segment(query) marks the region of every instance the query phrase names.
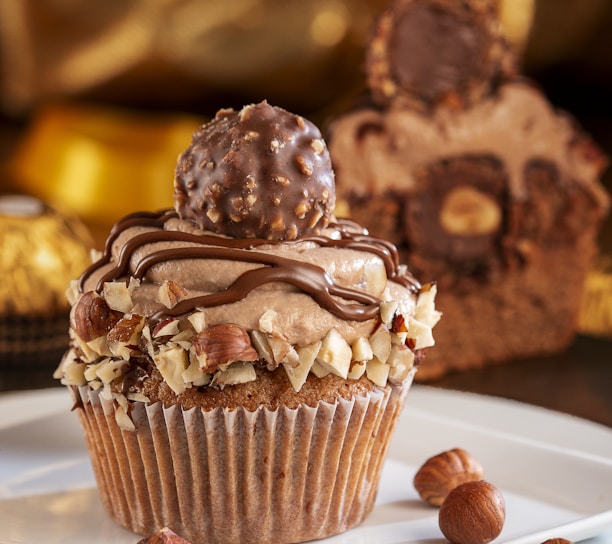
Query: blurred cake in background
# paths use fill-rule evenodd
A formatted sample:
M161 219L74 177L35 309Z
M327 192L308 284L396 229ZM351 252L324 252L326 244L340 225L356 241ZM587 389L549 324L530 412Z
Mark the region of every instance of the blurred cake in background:
M338 197L343 200L352 218L368 227L372 234L391 240L402 249L410 269L425 281L438 282L438 307L445 315L438 328L437 345L419 379L432 379L454 370L463 370L523 357L553 353L567 347L575 337L585 278L598 251L597 234L608 207L608 196L599 181L607 161L594 142L567 113L556 111L539 89L520 75L513 53L500 31L496 2L437 0L397 0L380 16L366 54L369 92L365 102L337 118L330 127L329 145L336 174Z
M5 195L0 197L0 305L0 389L35 388L54 384L52 375L60 360L68 341L69 308L65 293L71 279L90 262L91 239L88 231L79 220L62 214L35 198L23 195Z

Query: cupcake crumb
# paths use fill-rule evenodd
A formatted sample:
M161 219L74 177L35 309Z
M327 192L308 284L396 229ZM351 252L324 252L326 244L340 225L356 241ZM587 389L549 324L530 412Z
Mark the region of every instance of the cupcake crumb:
M140 540L137 544L190 544L188 541L179 536L170 529L165 527L159 531L151 535Z

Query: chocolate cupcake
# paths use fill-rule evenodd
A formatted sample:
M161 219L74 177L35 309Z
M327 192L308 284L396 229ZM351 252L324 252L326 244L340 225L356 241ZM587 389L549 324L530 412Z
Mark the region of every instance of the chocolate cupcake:
M53 384L52 374L63 354L68 340L69 307L64 294L71 280L90 260L91 239L87 230L78 219L64 215L37 199L22 195L5 195L0 198L0 271L2 278L0 285L0 389L18 389L48 386Z
M110 233L103 257L83 273L72 292L71 343L57 374L73 392L105 509L121 524L138 533L151 534L166 527L191 542L297 542L335 535L361 522L373 506L389 440L407 392L426 349L433 345L432 328L440 317L434 307L435 285L421 286L400 263L394 245L372 237L357 224L334 218L334 177L325 143L316 127L304 119L263 102L237 111L223 110L194 134L192 145L179 157L175 179L175 210L134 214L120 221Z
M597 234L609 207L609 197L599 180L607 161L597 146L568 114L555 110L541 91L512 68L516 63L499 30L495 1L396 0L381 17L368 48L368 104L340 114L330 127L329 146L336 176L338 198L346 204L351 218L367 227L373 235L392 240L413 272L423 281L436 280L439 291L438 306L445 316L436 332L437 346L418 379L434 379L453 371L461 371L516 359L551 354L568 347L575 337L585 278L598 251ZM436 31L434 47L427 30Z

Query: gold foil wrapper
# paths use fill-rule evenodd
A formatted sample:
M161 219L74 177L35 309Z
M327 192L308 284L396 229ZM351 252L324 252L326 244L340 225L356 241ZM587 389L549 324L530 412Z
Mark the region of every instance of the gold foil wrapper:
M203 121L193 116L143 114L125 110L106 107L56 104L41 109L21 141L9 166L12 175L27 192L47 202L58 203L90 225L106 229L122 217L137 210L156 210L173 206L173 177L178 154L188 147L192 134Z
M87 229L79 220L64 215L35 198L18 195L0 196L0 274L2 278L0 285L0 313L4 317L33 317L52 316L61 311L67 312L68 305L64 294L71 279L76 278L90 262L91 237Z
M612 337L612 255L602 255L587 276L585 281L583 297L579 317L579 332L587 335Z

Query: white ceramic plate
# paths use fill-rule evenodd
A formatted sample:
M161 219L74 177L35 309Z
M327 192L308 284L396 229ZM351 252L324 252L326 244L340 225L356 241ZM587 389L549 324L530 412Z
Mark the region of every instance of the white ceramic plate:
M612 430L583 420L505 400L453 392L417 385L410 391L406 407L393 440L383 476L375 510L362 525L344 534L325 540L327 544L414 543L438 544L444 542L437 525L437 509L427 506L418 499L411 482L416 469L430 456L452 447L462 447L473 453L485 467L486 478L502 490L507 504L506 525L496 542L537 544L551 537L561 537L576 541L597 536L590 544L612 543ZM0 395L0 544L103 544L135 544L141 538L116 526L105 514L98 499L93 476L76 416L69 412L70 400L67 390L57 389Z

